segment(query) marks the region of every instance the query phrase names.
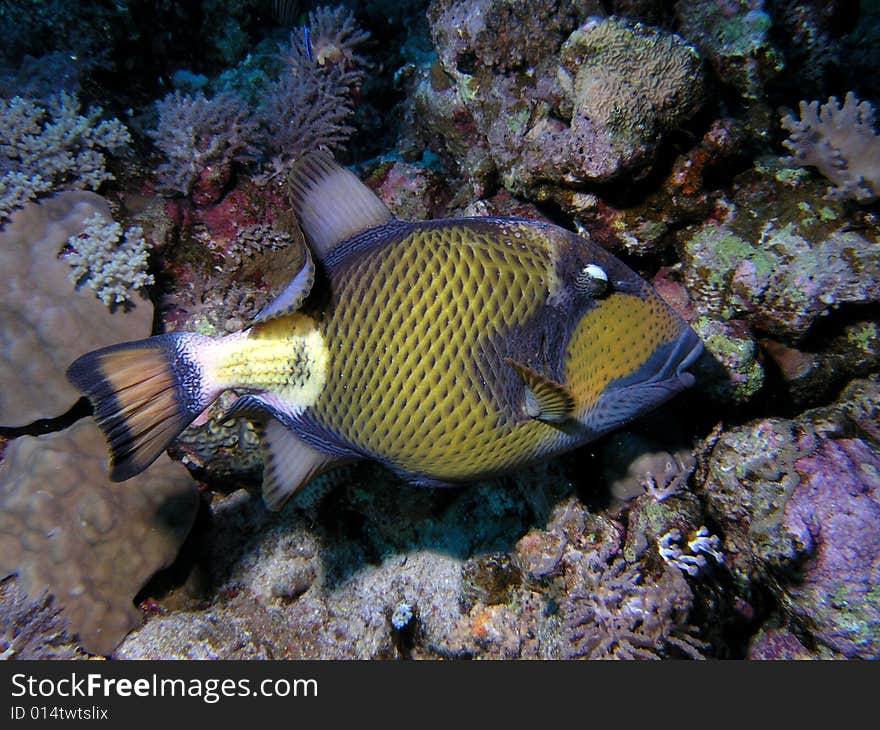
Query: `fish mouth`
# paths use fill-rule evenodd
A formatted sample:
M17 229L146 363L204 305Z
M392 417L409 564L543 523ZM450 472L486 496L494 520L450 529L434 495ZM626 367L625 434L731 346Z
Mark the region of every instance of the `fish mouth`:
M677 339L658 350L640 372L609 386L596 403L585 415L581 422L594 437L619 426L658 406L680 392L693 385L696 379L688 370L700 356L703 350L703 344L693 330L685 325Z
M692 329L689 326L682 335L676 348L676 352L683 352L684 356L679 360L675 370L675 375L683 387L687 388L693 386L696 379L694 375L686 370L698 360L703 351L704 347L702 342Z
M655 370L651 377L625 387L621 390L638 389L664 389L676 392L692 386L696 379L694 375L687 371L702 354L704 347L703 343L690 327L686 326L676 342L672 344L665 359L660 367Z

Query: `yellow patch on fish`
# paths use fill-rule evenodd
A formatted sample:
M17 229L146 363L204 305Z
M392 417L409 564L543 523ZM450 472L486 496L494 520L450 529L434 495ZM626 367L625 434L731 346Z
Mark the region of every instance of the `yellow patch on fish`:
M221 390L232 389L246 389L252 391L270 391L293 409L301 410L315 403L322 391L326 382L328 363L328 353L323 337L312 318L301 314L292 314L255 326L244 333L215 341L204 349L203 360L206 367L205 378L213 387Z

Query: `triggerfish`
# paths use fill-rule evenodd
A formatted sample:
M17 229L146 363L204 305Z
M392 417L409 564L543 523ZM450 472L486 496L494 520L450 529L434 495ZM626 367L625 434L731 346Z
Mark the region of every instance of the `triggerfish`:
M111 451L111 478L120 482L144 470L169 446L172 440L225 390L239 394L228 415L251 418L260 434L264 460L263 497L270 508L279 509L301 486L338 463L372 458L415 485L442 486L500 475L582 445L652 409L695 382L688 369L703 349L694 331L637 274L597 244L551 223L511 218L457 218L406 223L396 218L372 191L324 152L303 157L289 177L291 203L310 250L305 265L280 295L244 330L216 339L193 333L164 334L87 353L70 366L67 377L90 399Z

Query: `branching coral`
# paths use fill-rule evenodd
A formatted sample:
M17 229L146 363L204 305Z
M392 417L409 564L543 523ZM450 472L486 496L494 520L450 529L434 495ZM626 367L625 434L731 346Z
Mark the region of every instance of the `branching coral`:
M80 114L80 104L74 95L63 91L43 105L17 97L7 100L0 99L0 221L6 218L13 209L63 183L79 188L97 189L103 182L114 177L105 168L105 152L117 150L131 141L128 131L117 119L101 120L102 110L98 107L90 107L84 116Z
M781 119L781 125L792 134L783 144L793 154L782 161L792 166L815 166L833 185L827 190L830 197L855 200L861 203L870 203L880 198L880 136L874 132L874 108L866 101L861 102L849 91L841 108L836 97L830 97L828 103L820 106L818 101L800 102L800 120L789 114Z
M360 75L360 71L366 64L365 58L355 53L355 49L369 38L370 34L359 27L351 13L341 5L333 9L325 6L309 13L309 37L311 48L311 56L319 66L339 65Z
M158 128L149 132L167 159L157 170L160 185L162 189L187 195L207 167L214 165L222 167L230 164L233 160L255 156L258 152L254 145L257 134L257 122L251 118L244 102L233 92L222 92L210 100L200 92L193 97L178 91L157 102L159 117Z
M578 567L578 584L564 600L561 606L571 637L568 658L613 659L656 659L667 656L683 655L695 659L702 658L701 649L705 647L694 635L694 629L686 623L693 597L679 570L666 569L657 581L646 580L643 565L628 563L620 558L607 562L598 557L587 555Z
M11 578L0 584L0 660L73 659L78 656L68 634L66 622L60 611L49 596L44 595L35 600L30 600L19 587L16 580Z
M324 7L309 14L309 23L292 31L289 42L281 47L277 58L281 70L274 81L262 80L258 85L260 103L252 111L238 93L225 91L208 100L200 91L195 97L176 92L157 102L159 120L157 128L150 132L166 159L158 169L160 188L189 196L197 186L223 187L229 179L231 162L261 158L269 160L272 176L283 173L305 152L320 147L334 149L345 143L354 130L344 122L353 112L353 90L363 79L364 59L354 51L370 36L359 28L350 12L341 6L335 9ZM207 202L216 202L216 194Z
M289 43L281 48L282 73L278 81L268 88L257 113L263 128L263 147L270 156L274 174L282 173L305 152L318 147L336 148L343 144L354 130L344 122L353 113L352 90L363 79L362 58L353 51L369 36L355 25L352 17L340 6L334 12L325 7L310 15L310 24L291 33Z
M132 227L127 230L122 241L122 226L116 222L108 222L102 214L96 214L85 221L83 232L68 239L68 243L72 250L65 258L72 265L71 280L79 286L85 285L95 290L99 299L108 306L131 302L131 292L142 288L154 282L153 276L147 272L147 264L149 245L143 238L143 230L139 227Z

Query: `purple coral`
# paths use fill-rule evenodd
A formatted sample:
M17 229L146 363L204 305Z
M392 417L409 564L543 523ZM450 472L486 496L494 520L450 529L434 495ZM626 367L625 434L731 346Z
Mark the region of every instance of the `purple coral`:
M80 656L68 631L68 625L58 606L54 604L51 597L45 593L32 600L23 592L14 579L10 578L0 583L0 660L74 659Z
M783 144L793 154L783 159L784 164L792 166L814 166L832 183L827 195L839 199L852 199L862 203L870 203L880 198L880 137L874 131L874 108L866 101L860 102L853 92L846 95L842 108L833 95L821 108L818 101L800 102L800 120L789 114L781 119L781 125L792 134Z
M352 91L363 79L362 58L353 51L370 35L356 27L352 16L340 7L335 10L324 8L310 14L310 25L292 32L288 43L279 50L284 69L279 80L267 89L257 115L262 127L262 145L269 155L273 175L282 173L305 152L319 147L336 148L344 144L354 130L344 122L353 113Z
M605 562L596 554L583 559L578 566L577 584L561 604L571 640L567 658L608 659L656 659L667 656L683 655L695 659L703 658L700 650L706 646L694 636L694 629L687 622L694 596L679 569L666 569L658 579L648 579L642 563L631 564L620 558Z
M801 566L802 579L787 588L792 612L812 627L815 636L824 644L850 658L880 658L880 558L880 456L860 439L814 440L807 434L801 447L808 453L794 463L794 467L803 480L784 507L783 526L796 540L798 546L807 557Z
M310 55L319 66L341 66L353 72L359 77L362 73L358 70L366 65L365 58L355 53L355 49L369 38L370 34L359 27L351 13L341 5L333 9L325 6L309 13L309 31L311 50Z
M247 107L237 95L231 92L224 92L209 100L200 92L195 96L185 95L178 91L157 102L159 117L158 128L149 132L167 159L157 170L161 189L189 195L196 183L210 166L225 170L233 160L255 155L257 151L254 146L257 130L256 122L249 118Z

